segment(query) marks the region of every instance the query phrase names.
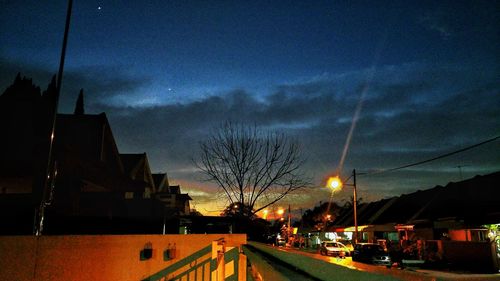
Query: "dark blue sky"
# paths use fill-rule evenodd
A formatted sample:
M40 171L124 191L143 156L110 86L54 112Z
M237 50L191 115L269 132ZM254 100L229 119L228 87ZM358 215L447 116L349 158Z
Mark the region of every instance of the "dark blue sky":
M71 112L79 89L84 87L86 94L86 110L90 113L107 112L121 153L147 152L155 172L168 172L171 179L190 192L201 210L209 197L210 188L195 175L190 159L196 156L197 142L205 137L209 129L228 119L281 130L301 140L308 163L306 168L319 187L323 176L337 168L356 107L362 101L360 114L344 164L344 175L351 169L373 170L390 168L426 159L470 145L500 134L499 55L499 1L107 1L75 1L67 53L60 112ZM0 12L0 87L3 92L19 71L44 88L58 67L67 1L2 1ZM462 166L462 178L500 170L500 145L497 141L463 154L406 170L359 179L361 196L369 200L431 187L460 179L458 166ZM312 204L320 200L327 200L328 192L319 189L298 195L291 201Z

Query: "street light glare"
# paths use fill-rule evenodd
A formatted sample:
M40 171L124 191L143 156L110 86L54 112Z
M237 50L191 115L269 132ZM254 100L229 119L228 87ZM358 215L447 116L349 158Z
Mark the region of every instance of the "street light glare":
M342 187L342 182L338 176L334 176L336 177L330 177L327 182L327 187L328 187L334 190L338 189L338 188Z

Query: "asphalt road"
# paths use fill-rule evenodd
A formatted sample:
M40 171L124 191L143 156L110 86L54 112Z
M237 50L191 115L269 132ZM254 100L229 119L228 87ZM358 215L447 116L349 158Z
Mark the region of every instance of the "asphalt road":
M430 270L412 269L401 269L394 267L389 269L384 266L380 266L352 261L351 257L342 258L327 256L323 256L318 253L308 252L301 250L291 248L279 247L273 247L279 250L288 252L313 258L357 270L386 275L388 275L401 280L416 281L434 281L441 280L446 281L450 280L471 281L490 280L488 281L498 280L500 281L500 274L469 274L446 272Z

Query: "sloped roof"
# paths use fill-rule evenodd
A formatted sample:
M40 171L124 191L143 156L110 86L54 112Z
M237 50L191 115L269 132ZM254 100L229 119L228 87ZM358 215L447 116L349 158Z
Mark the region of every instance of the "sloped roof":
M383 209L383 208L389 201L389 199L384 199L379 201L373 202L366 204L366 207L360 209L360 211L358 215L358 225L362 224L364 225L373 223L374 220L371 218L376 214L377 214L379 210Z
M378 217L388 208L394 203L396 198L389 198L373 202L358 205L357 212L357 217L358 225L368 225L377 223ZM340 215L335 222L335 225L345 226L349 226L354 225L353 208L350 208L340 214Z
M133 178L134 170L144 163L144 158L145 154L120 154L120 156L124 169L125 174L129 175L132 179Z
M500 171L482 176L478 176L464 181L448 183L445 187L439 186L425 190L421 190L396 197L358 205L358 225L407 224L415 224L421 222L427 222L451 218L451 219L464 220L466 224L475 225L500 222ZM342 213L334 223L339 226L354 226L352 207Z
M170 193L175 194L181 194L180 190L180 186L179 185L171 186L173 185L169 186Z
M135 181L142 182L146 184L146 186L151 187L155 192L155 186L154 182L149 166L149 164L146 153L140 154L120 154L121 159L124 167L124 171L126 175L130 178Z
M182 200L193 200L187 193L185 194L177 194L176 197L177 199Z
M97 115L79 115L57 114L55 146L56 148L56 157L60 164L61 170L61 176L67 175L76 176L82 180L87 180L101 186L113 191L143 191L145 186L143 182L138 182L134 181L124 173L124 168L112 133L105 113Z
M63 148L65 152L69 152L81 159L100 161L106 162L109 166L114 166L115 171L123 172L123 167L118 156L118 152L106 115L102 113L98 115L80 115L58 114L56 124L56 145Z
M427 205L430 200L432 200L441 193L443 186L437 186L437 187L430 189L402 195L385 210L373 223L380 224L391 223L402 224L406 223L418 212Z
M453 182L448 184L444 187L439 187L440 192L419 212L414 215L409 221L410 222L425 220L436 220L448 218L456 218L462 220L471 225L476 224L496 223L500 222L500 171L482 176L477 176L473 178L459 182Z
M353 208L341 208L340 211L339 215L337 217L334 221L334 225L339 226L344 226L353 225Z
M156 174L152 174L153 179L157 192L165 192L165 190L169 188L168 178L166 173L154 173Z

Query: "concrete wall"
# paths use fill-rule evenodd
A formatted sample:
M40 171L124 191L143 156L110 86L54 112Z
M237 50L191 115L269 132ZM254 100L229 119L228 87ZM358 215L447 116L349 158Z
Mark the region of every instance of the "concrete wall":
M470 270L480 272L498 272L499 268L498 260L496 256L496 247L495 243L489 242L476 242L454 241L443 241L442 243L443 255L444 259L451 264L451 266L465 270Z
M0 280L32 281L37 280L49 281L70 280L75 281L104 280L108 281L117 280L141 280L156 273L207 246L217 239L224 238L227 246L238 247L246 243L246 234L196 234L194 235L102 235L46 236L37 237L31 236L6 236L0 237ZM152 247L152 258L141 261L140 253L149 242ZM175 245L175 258L164 262L163 253L166 248L171 248Z

